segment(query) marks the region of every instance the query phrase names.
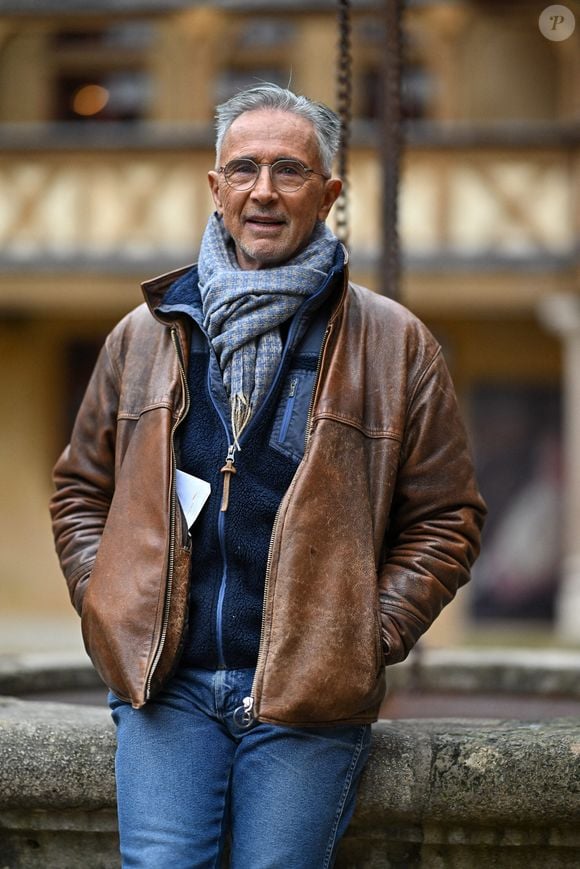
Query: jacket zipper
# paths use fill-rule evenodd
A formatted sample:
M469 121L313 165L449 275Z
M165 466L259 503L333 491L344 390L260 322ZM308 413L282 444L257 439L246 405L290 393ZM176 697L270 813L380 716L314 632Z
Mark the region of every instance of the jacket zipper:
M288 399L284 412L278 437L278 443L283 443L286 436L295 402L298 381L298 377L293 377L290 382L290 386L287 397Z
M237 473L236 469L234 465L235 461L235 445L233 444L228 447L228 452L226 458L226 462L220 472L224 474L223 484L222 499L220 511L222 513L227 512L229 501L230 482L233 475Z
M175 446L174 441L175 433L179 425L188 412L190 399L184 365L176 327L171 327L171 336L177 355L184 397L182 409L172 428L170 437L171 453L171 467L170 523L170 533L167 578L161 631L156 652L146 680L145 701L150 698L152 679L161 657L165 643L169 619L170 603L173 583L176 527L176 468Z
M322 342L317 364L312 395L307 416L305 434L305 451L308 446L311 433L311 423L314 405L319 385L320 374L323 357L332 329L332 324L329 324L326 329Z
M217 649L218 665L219 669L225 669L226 665L223 647L223 626L222 621L224 600L227 586L228 570L227 555L225 541L225 516L229 503L230 482L233 475L237 472L235 466L235 444L229 444L230 434L227 422L214 398L210 381L210 372L208 366L208 393L217 415L223 426L228 444L228 448L224 466L220 470L224 476L223 480L222 499L217 522L218 541L223 565L215 616L216 643Z
M256 677L264 655L263 651L265 628L266 603L269 591L271 568L273 557L273 544L277 531L281 506L281 503L276 512L271 534L265 574L262 617L258 656L250 695L242 699L242 706L234 710L234 718L238 726L242 728L249 728L257 717L256 708ZM312 415L318 388L323 358L333 325L329 323L324 334L318 358L312 395L307 416L305 435L305 451L310 440Z
M218 648L218 658L219 666L225 668L226 664L223 649L223 626L222 622L223 606L227 583L227 556L225 544L225 517L229 504L230 483L233 476L237 472L234 466L235 456L235 445L229 445L225 465L220 469L224 476L221 507L218 519L218 537L224 565L216 610L216 640ZM249 727L254 719L253 710L255 687L255 677L250 696L242 699L243 706L234 709L234 717L241 727ZM278 521L279 507L274 520L272 534L270 540L265 578L262 620L257 665L260 660L260 651L262 647L265 628L264 621L264 609L269 583L273 541ZM308 414L305 443L308 443L311 415L323 354L331 328L330 323L324 334L318 359L315 377L315 385ZM216 412L221 420L229 440L230 434L229 427L213 397L208 371L208 391ZM264 400L264 405L268 402L271 392L276 387L276 377ZM293 404L295 397L289 396ZM348 257L345 250L345 263ZM291 344L289 335L288 344Z
M216 608L216 639L219 667L225 669L226 665L223 647L223 607L228 577L228 566L225 539L225 514L228 510L230 482L232 477L236 472L235 463L235 445L229 445L225 464L220 471L224 474L221 506L218 516L218 536L223 565L222 575Z

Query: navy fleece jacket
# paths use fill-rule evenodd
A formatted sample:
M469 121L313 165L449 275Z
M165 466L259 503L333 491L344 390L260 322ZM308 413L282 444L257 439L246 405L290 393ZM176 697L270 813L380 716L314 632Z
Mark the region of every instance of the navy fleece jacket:
M313 296L308 297L283 332L285 340L283 356L272 387L240 439L240 450L236 453L227 512L220 512L224 475L221 471L232 442L228 402L216 357L203 328L203 316L196 267L173 284L158 311L188 316L193 322L189 364L187 374L191 406L178 431L178 466L184 471L211 483L211 494L191 530L193 552L189 619L182 664L209 669L254 667L256 663L260 639L266 565L272 529L277 509L302 457L305 443L305 430L323 335L329 316L332 299L342 286L344 262L343 248L338 244L334 267Z

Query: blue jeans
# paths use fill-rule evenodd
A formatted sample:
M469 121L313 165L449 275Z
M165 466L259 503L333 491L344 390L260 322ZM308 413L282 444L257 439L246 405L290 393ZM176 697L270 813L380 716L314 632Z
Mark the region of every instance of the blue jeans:
M353 813L358 782L370 750L370 725L318 728L290 728L255 722L246 730L235 723L233 714L250 692L254 669L208 671L182 668L159 695L138 711L110 694L110 704L117 731L116 777L121 851L124 869L215 869L219 867L226 833L231 836L231 869L320 869L332 866L336 849Z

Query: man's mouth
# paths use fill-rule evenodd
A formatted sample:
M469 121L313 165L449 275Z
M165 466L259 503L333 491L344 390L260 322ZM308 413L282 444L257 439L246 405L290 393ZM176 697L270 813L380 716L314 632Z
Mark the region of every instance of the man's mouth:
M272 226L275 227L283 225L286 222L283 218L275 216L254 215L250 215L244 219L246 224L257 225L264 227Z

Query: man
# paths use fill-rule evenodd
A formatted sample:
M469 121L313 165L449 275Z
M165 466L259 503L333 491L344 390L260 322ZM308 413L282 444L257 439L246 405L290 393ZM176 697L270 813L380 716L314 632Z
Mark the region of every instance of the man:
M438 345L424 327L401 306L348 283L346 253L324 222L342 186L330 173L339 138L339 119L326 107L269 84L242 92L217 109L217 168L208 174L215 207L202 240L198 265L144 283L146 303L127 316L107 338L79 413L70 443L57 464L52 509L56 545L90 656L107 685L119 739L116 764L121 847L124 867L218 867L226 829L230 829L232 867L317 869L332 866L338 843L352 815L357 785L369 751L370 731L384 693L384 665L401 661L469 574L476 553L484 508L477 491L453 391Z

